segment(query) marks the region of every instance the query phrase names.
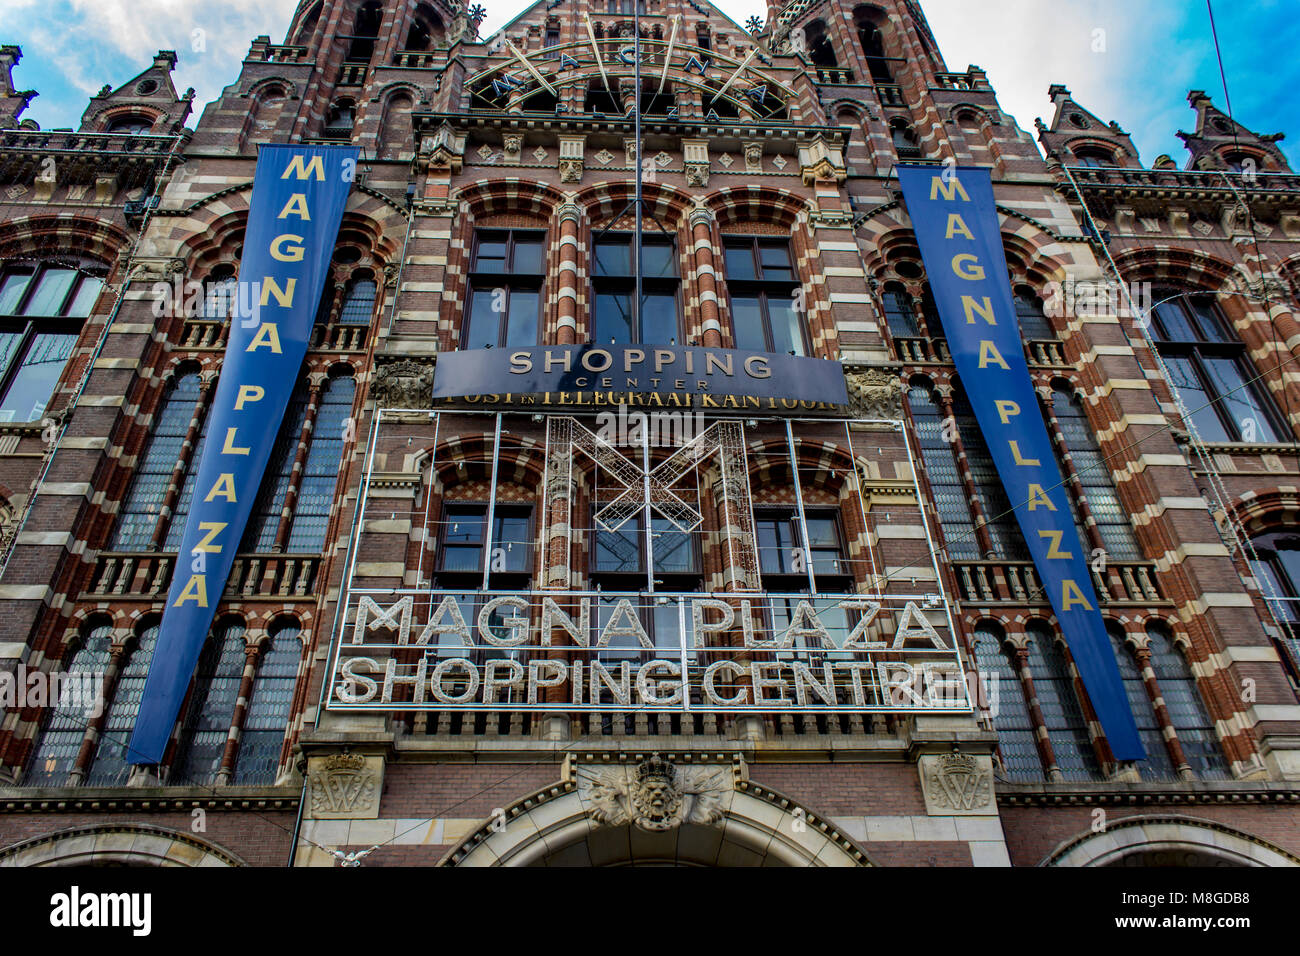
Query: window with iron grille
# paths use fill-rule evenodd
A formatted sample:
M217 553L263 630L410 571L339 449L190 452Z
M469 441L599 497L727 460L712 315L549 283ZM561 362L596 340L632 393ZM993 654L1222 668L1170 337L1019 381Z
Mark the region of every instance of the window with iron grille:
M1023 687L1012 659L1004 646L1001 633L988 624L974 630L971 646L982 683L981 696L987 699L993 718L1004 775L1013 781L1040 781L1045 778L1036 742L1036 729L1024 697Z
M1031 624L1027 630L1028 666L1048 737L1051 742L1057 765L1066 780L1100 780L1100 769L1064 653L1050 628L1041 624Z
M1160 691L1184 754L1192 769L1200 779L1223 780L1232 778L1212 720L1208 712L1186 658L1174 644L1167 629L1159 623L1150 623L1146 628L1152 665Z
M303 650L299 627L294 622L273 624L270 638L262 644L258 657L256 674L246 716L240 732L233 783L240 785L268 785L275 782L298 676Z
M1141 558L1128 513L1119 500L1109 466L1100 451L1093 431L1082 406L1070 391L1058 387L1053 390L1052 408L1082 487L1082 496L1087 502L1107 554L1112 560L1136 560ZM1087 553L1088 537L1080 535ZM1074 492L1072 482L1066 485Z
M1108 623L1107 631L1118 665L1129 708L1134 717L1146 758L1137 764L1139 775L1144 780L1172 780L1177 776L1169 756L1163 731L1133 652L1124 639L1122 630L1113 623Z
M156 623L141 632L134 647L124 662L114 690L112 702L107 707L103 727L86 781L88 786L125 786L129 779L131 767L128 750L150 664L159 633L159 627Z
M23 780L23 785L54 787L66 785L86 736L88 720L87 702L82 694L72 693L63 697L57 702L50 701L45 722ZM111 623L90 623L84 632L82 643L70 660L66 670L73 687L85 688L97 674L101 679L109 664L113 629Z
M242 622L228 621L218 625L203 647L190 693L190 697L168 783L176 786L209 785L216 782L233 720L245 663L245 628Z

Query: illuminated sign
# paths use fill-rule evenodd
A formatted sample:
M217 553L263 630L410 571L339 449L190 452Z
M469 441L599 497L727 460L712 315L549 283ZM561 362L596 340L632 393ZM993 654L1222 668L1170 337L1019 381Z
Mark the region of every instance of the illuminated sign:
M1101 618L1087 563L1027 366L1010 286L990 175L987 169L900 165L898 173L952 357L1015 514L1074 661L1116 760L1140 760L1145 756L1108 635Z
M841 363L782 354L690 347L562 345L517 349L486 349L451 352L439 356L433 386L433 402L437 405L551 405L567 407L625 405L671 409L691 408L707 412L763 412L841 413L848 403L847 386Z
M339 643L329 703L330 710L425 709L601 710L867 712L969 710L966 682L942 605L929 610L906 598L854 594L841 596L544 592L518 594L411 591L353 595L347 615L352 624Z
M132 763L155 764L161 761L230 571L303 360L359 154L357 148L336 146L262 146L259 155L238 280L257 289L250 314L232 318L222 370L209 415L207 440L200 452L195 491L128 754Z

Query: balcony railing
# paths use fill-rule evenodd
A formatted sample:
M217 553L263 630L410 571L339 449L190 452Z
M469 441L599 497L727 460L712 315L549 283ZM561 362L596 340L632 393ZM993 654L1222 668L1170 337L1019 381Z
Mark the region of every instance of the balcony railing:
M894 341L898 357L904 363L921 364L948 363L952 361L945 339L932 339L921 337L895 337Z
M317 325L313 326L309 344L309 349L323 351L358 352L366 349L369 326L357 324ZM185 321L180 344L181 348L199 351L225 349L228 321L216 319L195 318Z
M1056 366L1060 367L1066 365L1063 343L1057 340L1028 340L1026 344L1027 357L1030 364L1045 366Z
M369 64L345 64L341 71L338 83L339 86L364 86L369 69Z
M938 88L952 90L966 91L974 89L969 75L960 73L937 73L935 77L935 84Z
M305 62L307 55L307 47L292 45L268 45L259 49L255 47L249 57L259 59L264 62L287 63L294 63Z
M1031 561L959 561L953 563L962 602L976 604L1005 603L1025 605L1049 604L1048 596L1043 588ZM1104 572L1093 571L1093 582L1102 603L1158 604L1167 600L1160 589L1153 564L1141 562L1109 562Z
M84 155L90 153L156 157L166 156L172 149L177 136L124 133L92 133L61 131L7 130L0 132L0 160L19 154L57 155L64 154Z
M237 555L224 594L231 599L267 598L289 599L315 596L316 579L322 559L318 554L245 553ZM91 580L83 595L83 599L127 599L160 600L167 595L175 563L175 554L119 552L103 552L98 555Z
M882 105L890 107L905 107L906 103L904 99L902 88L898 85L886 84L876 84L876 90Z
M1147 169L1079 167L1070 166L1070 172L1081 187L1113 191L1123 191L1156 198L1174 191L1203 198L1233 191L1225 180L1225 173L1239 192L1250 193L1271 193L1300 191L1300 175L1292 174L1256 172L1250 175L1225 171L1196 171L1169 169L1151 170Z
M438 52L423 51L425 52L400 51L393 53L392 66L408 69L434 69L446 66L446 51Z
M816 73L818 85L849 85L854 83L854 75L852 71L847 69L827 67L816 67Z

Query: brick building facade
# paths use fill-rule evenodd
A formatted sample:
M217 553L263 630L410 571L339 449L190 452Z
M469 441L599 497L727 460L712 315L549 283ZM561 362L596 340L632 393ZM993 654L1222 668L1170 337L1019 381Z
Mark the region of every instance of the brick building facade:
M193 94L177 95L166 51L142 75L94 97L77 130L42 131L21 116L33 93L14 89L21 51L0 47L0 555L0 671L14 676L0 705L0 863L121 862L330 866L351 853L370 865L1077 865L1300 864L1300 732L1294 602L1300 599L1300 490L1292 351L1300 345L1300 183L1272 138L1249 132L1196 91L1187 169L1162 156L1147 168L1127 135L1052 87L1055 115L1034 140L1001 110L982 70L949 71L917 3L792 0L744 28L695 0L539 2L492 37L479 36L479 14L453 1L303 0L282 45L257 37L236 80L186 129ZM259 144L347 142L363 148L306 361L189 694L162 766L131 766L125 750L174 568L227 332ZM1062 640L950 358L893 167L949 160L990 169L1026 353L1148 760L1116 763ZM461 350L611 344L820 359L847 379L850 406L830 416L796 400L735 411L695 395L670 442L601 433L618 401L524 405L498 393L452 407L432 397L439 357ZM964 666L973 703L912 705L874 683L842 708L775 704L762 685L812 701L820 651L795 623L843 635L866 622L820 594L872 598L880 637L926 630ZM664 647L701 672L727 654L739 662L675 706L635 706L618 684L636 671L639 701L666 692L645 666ZM442 634L534 627L540 613L569 636L526 653L493 642L447 651ZM91 714L35 696L54 673L97 677L104 707ZM799 632L793 648L756 650L738 614L762 634ZM518 594L531 615L517 626L491 598ZM351 645L391 631L393 638L363 663ZM640 219L641 276L631 264Z

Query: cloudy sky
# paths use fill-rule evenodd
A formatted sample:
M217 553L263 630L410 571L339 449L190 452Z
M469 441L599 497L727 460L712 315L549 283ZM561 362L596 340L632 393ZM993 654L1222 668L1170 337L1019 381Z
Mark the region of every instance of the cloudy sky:
M1167 152L1181 163L1186 155L1174 134L1195 121L1185 99L1188 89L1204 89L1221 108L1225 105L1204 0L921 0L950 69L960 71L973 62L986 70L1004 109L1030 130L1035 116L1051 117L1047 86L1064 82L1079 101L1107 120L1116 120L1133 135L1146 163ZM202 104L235 79L252 37L263 34L282 40L296 0L0 0L0 43L18 43L25 55L13 78L20 89L35 88L41 93L26 113L47 129L76 125L89 97L107 83L119 85L145 68L158 49L175 49L180 55L175 81L181 90L193 85ZM1300 24L1295 0L1216 0L1215 9L1235 116L1249 127L1265 132L1290 131L1294 140L1281 144L1295 165L1300 159L1300 115L1294 92L1300 77ZM529 5L521 0L481 0L488 10L487 33ZM767 11L763 0L722 0L717 6L738 22Z

